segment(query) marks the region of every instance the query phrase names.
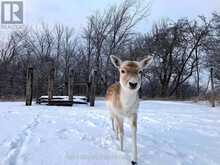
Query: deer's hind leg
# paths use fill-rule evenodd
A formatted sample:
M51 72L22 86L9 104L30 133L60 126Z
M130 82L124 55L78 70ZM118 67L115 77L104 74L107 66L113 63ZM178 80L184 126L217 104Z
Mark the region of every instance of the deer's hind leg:
M111 117L112 126L112 130L115 131L115 124L114 119L115 118Z

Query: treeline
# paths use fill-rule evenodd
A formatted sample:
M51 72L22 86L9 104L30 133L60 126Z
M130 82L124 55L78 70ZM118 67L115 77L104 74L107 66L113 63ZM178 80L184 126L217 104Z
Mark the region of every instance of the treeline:
M201 16L194 20L190 20L186 18L175 21L169 20L163 20L153 26L151 32L141 33L135 33L135 26L149 15L150 4L142 4L137 1L133 1L127 0L117 6L115 5L108 8L102 12L98 11L89 17L86 25L81 32L75 32L73 28L68 27L58 24L51 26L46 24L42 24L36 27L27 27L22 30L11 33L7 41L1 42L0 59L0 98L21 97L25 96L26 70L29 65L34 66L34 95L43 95L47 94L47 86L49 66L52 62L55 67L55 95L67 95L68 81L68 77L70 70L74 69L74 81L88 81L89 76L91 69L96 69L98 74L97 79L97 95L104 95L107 87L118 79L118 73L112 65L110 61L110 55L114 55L119 56L123 59L128 59L139 60L148 55L154 56L154 61L150 68L145 71L143 75L141 94L148 97L161 97L165 98L169 97L186 98L197 96L205 95L206 89L205 85L201 83L201 78L207 77L208 82L208 72L211 67L214 68L216 88L220 79L220 13L213 13L211 20Z

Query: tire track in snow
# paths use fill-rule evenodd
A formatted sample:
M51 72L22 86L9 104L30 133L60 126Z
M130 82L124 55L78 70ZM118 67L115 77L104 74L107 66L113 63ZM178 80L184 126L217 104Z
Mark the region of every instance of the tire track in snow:
M7 145L9 145L9 151L6 158L3 162L4 165L23 165L25 160L25 153L27 145L27 144L29 141L30 140L33 129L35 129L39 123L39 114L37 114L34 118L32 122L25 127L17 137L15 137L12 141L8 142L7 141Z

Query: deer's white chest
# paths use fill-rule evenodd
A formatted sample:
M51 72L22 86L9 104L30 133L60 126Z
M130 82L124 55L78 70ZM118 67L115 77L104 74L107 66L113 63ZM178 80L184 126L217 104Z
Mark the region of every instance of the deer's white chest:
M130 93L122 92L120 96L122 108L122 113L121 115L128 117L130 117L132 114L137 113L139 105L139 101L138 94L136 92L132 93Z

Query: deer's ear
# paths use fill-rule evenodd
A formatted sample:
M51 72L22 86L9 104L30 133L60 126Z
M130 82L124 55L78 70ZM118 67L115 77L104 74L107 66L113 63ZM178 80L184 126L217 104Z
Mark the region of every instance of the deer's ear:
M139 62L140 65L142 69L144 69L148 67L149 64L150 66L151 62L152 64L153 58L152 56L149 56L145 58Z
M110 56L111 61L116 68L119 68L122 62L121 59L113 55Z

